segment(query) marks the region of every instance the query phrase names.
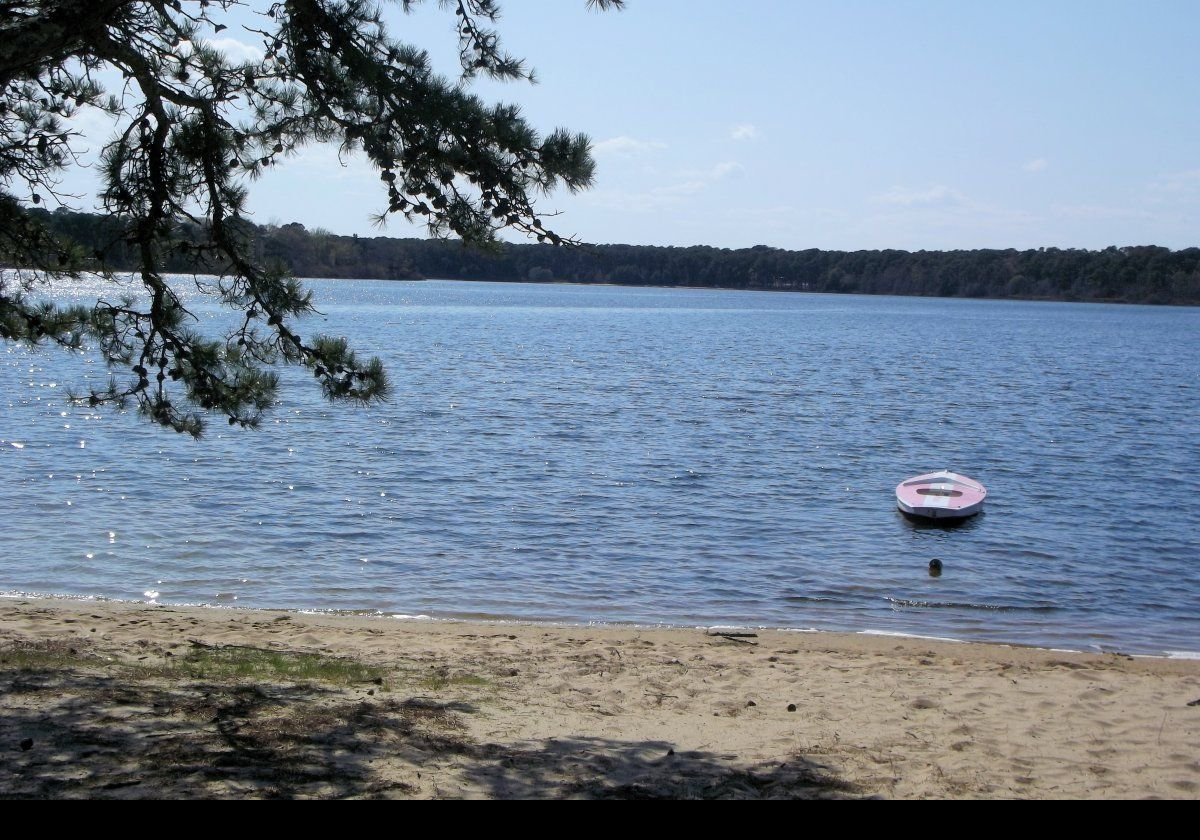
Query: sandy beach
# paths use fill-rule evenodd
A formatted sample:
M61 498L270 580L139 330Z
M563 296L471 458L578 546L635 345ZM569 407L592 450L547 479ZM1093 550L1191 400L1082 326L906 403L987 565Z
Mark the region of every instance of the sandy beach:
M23 798L339 798L1197 798L1200 784L1200 663L874 636L769 632L724 637L705 630L568 627L423 621L114 603L0 600L0 796Z

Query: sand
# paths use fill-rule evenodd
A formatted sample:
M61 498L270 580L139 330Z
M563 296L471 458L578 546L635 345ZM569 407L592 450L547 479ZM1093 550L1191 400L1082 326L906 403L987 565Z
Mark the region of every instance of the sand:
M0 795L8 797L186 798L1197 798L1200 784L1200 663L860 635L765 632L739 638L708 635L705 630L569 627L423 621L114 603L12 599L0 602ZM269 659L281 665L238 675L239 662ZM315 669L301 676L286 670L299 663Z

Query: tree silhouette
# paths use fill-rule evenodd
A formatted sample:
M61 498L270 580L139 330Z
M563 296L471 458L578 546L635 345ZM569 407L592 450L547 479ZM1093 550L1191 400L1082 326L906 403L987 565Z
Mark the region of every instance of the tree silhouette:
M279 362L307 366L328 398L366 403L386 397L388 382L379 359L361 360L341 337L300 337L295 320L314 309L311 294L283 268L254 260L253 229L242 217L249 182L305 144L323 142L362 152L380 172L383 188L380 218L394 213L424 225L431 235L487 245L505 227L555 245L564 241L539 219L534 198L559 186L579 191L592 183L594 166L587 137L559 129L542 138L512 104L487 105L467 89L472 78L532 79L531 70L503 50L494 25L500 12L495 0L442 0L439 6L455 15L462 72L455 82L434 74L424 51L391 37L379 6L360 0L0 0L0 260L17 268L0 274L0 338L30 343L53 342L73 349L93 340L114 374L107 387L81 398L92 405L135 402L146 418L198 437L208 416L224 416L231 425L255 426L276 399ZM78 162L79 137L68 118L91 108L115 117L118 129L102 150L100 204L121 225L111 241L90 251L59 241L33 211L50 196L60 201L61 172ZM115 251L132 260L139 293L87 307L53 305L41 294L50 279L110 272ZM237 324L225 335L205 336L164 275L164 266L179 258L211 276L196 285L236 313ZM236 60L214 46L214 35L230 29L261 44L261 59ZM590 8L617 8L623 0L587 0ZM115 70L123 81L108 91L102 81ZM419 0L389 2L407 13Z

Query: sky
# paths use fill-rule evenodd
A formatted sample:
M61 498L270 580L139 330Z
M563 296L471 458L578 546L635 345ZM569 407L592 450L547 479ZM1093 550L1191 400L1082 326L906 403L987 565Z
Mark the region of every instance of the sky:
M1196 0L1006 0L1002 3L924 0L629 0L623 12L587 11L584 0L502 0L501 35L506 48L536 68L539 84L480 82L473 87L485 100L515 102L543 133L562 126L591 136L599 170L594 188L576 195L558 192L539 202L540 211L559 213L550 227L589 242L687 246L859 249L1082 248L1153 244L1176 248L1200 246L1200 8ZM335 148L307 147L251 187L250 209L259 224L293 222L345 235L423 236L423 230L393 216L382 231L370 220L386 203L377 174L359 159L340 159ZM429 50L439 71L455 76L457 50L452 15L430 0L408 15L386 3L394 35Z

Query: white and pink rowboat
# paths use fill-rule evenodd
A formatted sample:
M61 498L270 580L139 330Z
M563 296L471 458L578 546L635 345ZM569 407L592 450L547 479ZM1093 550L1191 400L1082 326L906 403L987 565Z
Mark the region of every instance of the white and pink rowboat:
M983 485L972 479L946 470L917 476L906 480L896 487L896 498L899 509L909 515L933 519L960 519L973 515L981 510L988 492Z

